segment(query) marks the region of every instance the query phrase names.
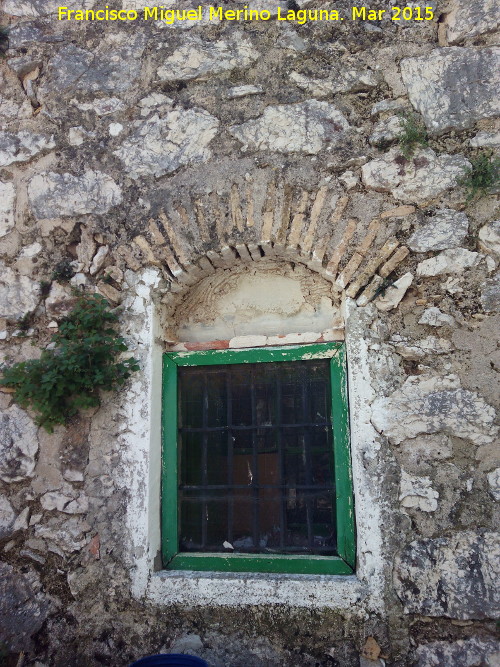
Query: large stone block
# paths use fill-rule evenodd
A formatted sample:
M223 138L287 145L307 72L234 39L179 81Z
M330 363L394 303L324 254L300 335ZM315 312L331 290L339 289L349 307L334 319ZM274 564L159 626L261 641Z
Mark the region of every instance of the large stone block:
M14 185L10 182L0 182L0 237L4 236L12 230L14 226L14 214L15 198L16 194Z
M178 109L170 111L162 119L157 114L145 121L139 121L131 134L114 153L126 166L129 176L136 178L147 175L160 176L174 171L182 166L208 161L212 154L208 146L216 134L219 126L219 120L201 108L184 110Z
M465 3L461 0L452 0L445 20L446 32L446 37L449 44L456 44L468 38L472 38L486 33L493 32L497 29L500 23L500 13L498 10L498 4L493 0L477 0Z
M398 444L405 440L423 434L441 433L471 440L478 445L490 444L494 439L499 430L495 425L495 410L475 393L461 388L459 378L453 374L445 377L419 376L409 376L404 384L389 397L376 399L372 406L372 422L376 429L388 437L391 442Z
M40 297L40 288L39 283L34 281L26 276L20 275L0 261L0 318L4 318L10 320L20 320L26 313L34 311L38 304Z
M383 156L369 162L362 167L362 176L363 182L368 189L384 192L389 192L398 200L410 203L424 204L438 197L448 190L457 186L457 182L471 164L461 155L449 155L445 154L437 155L432 149L418 150L411 160L406 160L397 148L393 148Z
M394 572L395 589L403 604L404 612L437 617L442 616L463 620L472 619L497 618L500 601L500 590L497 585L500 577L500 534L491 532L480 534L470 531L447 537L416 540L407 545L396 557Z
M16 570L9 564L0 561L0 641L6 645L11 652L29 651L32 643L31 638L42 626L46 619L50 609L50 600L43 594L39 576L34 570L24 568L24 572Z
M458 247L467 236L469 223L465 213L449 209L441 209L436 211L432 217L428 216L424 224L418 227L407 242L408 247L415 252L424 252L441 250Z
M39 134L34 134L26 131L22 131L16 134L6 132L0 133L0 168L18 162L24 162L29 160L41 152L55 147L54 138Z
M122 203L122 190L109 175L99 171L88 170L79 176L68 173L43 172L34 176L30 181L28 187L29 200L33 211L37 219L46 219L87 214L104 214L112 207Z
M21 481L33 475L36 463L36 457L39 445L36 425L26 412L15 405L0 414L0 479L6 482L12 482Z
M500 112L500 80L497 74L500 66L500 48L475 49L471 48L451 47L435 49L431 53L421 57L404 59L401 63L401 73L412 104L422 115L428 130L434 133L442 133L452 128L463 129L472 127L478 120L497 116Z
M167 58L162 66L157 71L158 76L161 81L168 81L198 79L205 79L212 75L238 68L245 68L258 58L258 53L246 39L236 38L226 41L209 42L196 38L194 40L178 48Z
M339 110L325 102L314 100L308 100L301 103L288 105L268 106L261 117L230 128L230 133L244 144L241 150L252 149L275 151L283 153L295 153L316 154L324 148L326 144L333 145L338 143L350 127L345 117Z

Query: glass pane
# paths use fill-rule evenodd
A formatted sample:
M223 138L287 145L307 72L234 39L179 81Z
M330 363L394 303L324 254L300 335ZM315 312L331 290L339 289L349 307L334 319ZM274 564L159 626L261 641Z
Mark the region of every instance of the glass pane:
M333 448L330 414L331 410L329 360L303 362L287 362L180 368L179 432L179 537L181 550L208 552L335 554L335 498Z

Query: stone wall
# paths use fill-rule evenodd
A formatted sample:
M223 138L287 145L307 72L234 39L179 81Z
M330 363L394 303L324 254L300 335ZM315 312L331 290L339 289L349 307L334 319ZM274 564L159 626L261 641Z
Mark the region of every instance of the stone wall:
M498 8L491 0L432 2L433 20L391 22L391 3L379 0L370 5L387 11L380 20L352 20L348 2L256 0L248 5L272 12L269 21L133 22L57 21L57 2L46 0L3 0L0 24L9 26L7 57L0 61L0 332L2 360L17 361L36 357L73 303L72 286L101 293L120 310L123 333L142 367L123 393L103 396L103 406L48 434L2 390L0 394L0 636L12 665L24 651L24 665L124 665L141 655L167 650L197 653L214 665L454 666L498 665L500 652L494 622L498 615L500 462L498 448L500 284L500 227L495 190L470 199L460 179L479 153L499 147ZM200 333L219 291L250 275L299 281L309 300L297 309L295 334L283 342L343 339L344 314L352 384L351 427L357 443L353 458L359 530L358 581L310 580L310 599L299 600L303 579L267 578L257 596L246 578L220 583L223 596L204 599L206 580L179 581L169 603L150 592L156 552L151 527L157 520L158 495L148 495L151 465L134 447L141 439L154 449L158 355L163 348L189 349L211 341ZM424 123L429 139L406 158L399 139L409 110ZM278 21L277 11L335 9L345 21ZM224 338L227 346L255 345L254 317L241 316L251 324ZM67 1L71 9L101 9L97 0ZM319 329L303 327L305 305L315 314ZM277 331L263 329L258 344L276 344ZM123 0L123 7L141 11L146 1ZM178 0L175 9L197 8L195 0ZM109 8L121 9L120 0L108 0ZM154 406L145 417L144 397ZM236 0L225 9L245 6Z

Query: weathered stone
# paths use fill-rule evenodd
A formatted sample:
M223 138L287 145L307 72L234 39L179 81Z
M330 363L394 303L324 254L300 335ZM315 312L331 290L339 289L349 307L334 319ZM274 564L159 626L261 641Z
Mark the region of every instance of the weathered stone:
M390 116L389 118L381 120L377 123L373 129L373 131L369 138L369 141L371 145L383 147L398 138L401 134L403 130L403 122L399 116Z
M35 468L38 445L37 427L27 413L14 404L0 415L0 478L6 482L16 482L32 476Z
M490 493L496 501L500 501L500 468L497 468L489 473L488 473L487 477L489 488Z
M89 271L91 275L95 275L102 267L109 253L109 246L101 246L93 258Z
M2 237L9 233L13 228L15 223L14 220L14 211L16 194L14 185L10 182L0 182L0 237Z
M121 111L126 108L123 102L119 99L115 97L111 97L107 98L102 98L96 99L91 102L80 102L74 98L69 102L81 111L91 111L100 117L116 113ZM89 132L86 136L92 136Z
M354 188L359 183L359 179L357 175L351 170L347 170L339 176L339 181L345 186L347 190Z
M492 72L498 72L500 49L496 48L475 49L471 48L451 47L444 49L436 49L422 57L403 59L401 63L401 73L412 104L422 115L428 130L435 133L441 133L453 128L465 129L473 126L475 122L483 118L494 117L500 113L500 93L498 77L492 76Z
M412 360L418 360L430 354L448 354L454 349L452 343L445 339L434 336L428 336L422 339L416 340L411 342L407 339L399 335L395 335L389 341L395 348L396 352L405 359Z
M254 120L230 128L230 133L243 143L242 150L252 149L276 151L283 153L294 153L317 154L324 146L327 141L331 146L339 142L349 128L349 124L341 112L331 105L315 100L309 100L298 104L272 106L266 107L262 116Z
M68 287L57 282L53 282L48 296L45 301L46 314L50 317L61 318L67 316L75 304L77 299Z
M111 285L103 281L99 281L97 285L97 291L103 296L111 303L115 305L121 302L123 296L121 292Z
M416 477L402 471L400 486L400 492L399 499L402 506L406 508L414 508L426 512L432 512L436 510L438 505L437 499L439 498L439 493L432 488L432 483L429 477Z
M500 663L500 642L492 638L478 637L472 637L468 639L462 639L454 642L438 641L419 646L416 651L416 660L415 667L497 667Z
M485 281L481 286L481 294L480 298L483 309L487 312L495 312L500 311L500 275L497 275Z
M479 253L469 251L463 248L451 248L453 249L445 250L436 256L423 261L418 264L416 274L420 277L430 277L442 275L450 273L455 274L463 273L465 270L474 266L480 261L481 257Z
M443 377L421 376L409 376L404 384L389 397L376 399L372 406L372 423L378 431L388 437L391 442L398 444L405 440L423 434L442 433L470 440L479 446L493 441L498 431L495 425L495 410L475 393L461 388L459 379L455 374Z
M458 247L464 240L468 232L469 222L465 213L449 209L440 209L435 212L433 216L427 216L424 224L418 227L407 242L408 247L415 252L424 252L442 250Z
M452 456L453 450L450 437L444 434L433 434L431 435L423 435L404 441L400 446L406 461L410 464L418 466L436 460L443 460Z
M67 173L44 172L36 175L29 181L28 190L28 196L34 213L38 220L44 219L87 214L91 213L98 214L106 213L110 208L121 203L122 199L122 193L121 189L110 176L99 171L88 170L80 176Z
M29 507L25 507L20 513L15 520L13 526L13 532L23 530L27 530L29 525L29 521L30 509Z
M392 112L399 111L403 111L405 106L405 102L403 98L400 98L395 100L391 99L385 99L380 101L374 104L371 110L371 116L375 116L385 112L392 111Z
M124 141L119 149L114 152L123 162L132 178L136 179L145 175L153 175L157 177L170 173L182 166L208 161L212 154L208 146L216 134L220 122L207 112L201 109L176 110L169 111L161 120L157 114L147 120L136 123L135 128L130 137Z
M37 307L39 301L40 289L39 283L35 282L26 276L19 275L0 261L0 317L10 320L20 320L26 313L31 312Z
M415 540L403 549L397 557L395 564L395 589L403 604L405 613L415 613L430 616L444 616L463 620L468 619L495 618L500 600L500 593L497 584L500 573L500 535L492 532L481 534L473 532L462 532L450 537Z
M138 78L141 70L141 56L145 46L146 38L145 34L140 31L130 33L116 32L99 46L95 52L88 51L72 44L65 45L52 57L47 66L47 75L39 90L40 99L49 101L54 93L60 94L67 90L87 92L103 92L114 93L128 91Z
M237 86L230 88L227 94L229 99L235 99L247 96L252 95L262 94L264 91L263 87L259 85L244 85L240 86Z
M490 252L500 256L500 221L496 221L485 225L479 230L479 236L481 248L487 252Z
M38 17L46 16L52 14L57 14L60 4L59 0L5 0L2 9L5 13L15 16ZM96 0L66 0L66 6L69 9L91 9L95 4Z
M40 502L43 508L47 510L53 510L55 509L61 512L69 514L85 514L89 508L88 499L85 495L74 492L69 495L68 494L61 492L54 491L45 493L40 499ZM65 490L70 492L73 491L69 488Z
M13 527L15 522L16 516L15 512L12 507L7 497L3 495L0 495L0 540L11 535L13 531Z
M18 571L8 563L0 562L0 640L14 652L29 651L32 645L31 637L40 630L47 617L50 607L50 601L42 592L39 575L33 570L23 567L23 571Z
M347 70L340 69L327 78L319 79L315 79L307 77L297 72L292 72L290 78L299 88L316 97L327 97L339 92L359 92L368 90L376 87L380 82L381 78L379 73L369 70L360 71L351 69Z
M50 520L45 524L35 526L35 536L48 541L65 552L73 552L80 551L85 545L87 541L85 536L90 530L89 524L81 518L74 516L61 524L59 518L54 518Z
M7 166L14 163L27 161L43 151L51 149L55 147L55 142L53 137L49 137L41 134L36 134L26 131L21 131L16 134L4 132L0 134L0 167Z
M437 155L432 149L424 149L417 151L414 157L408 161L403 158L398 148L393 148L382 157L371 161L362 166L362 178L366 188L382 192L390 192L397 200L422 204L434 199L449 189L455 187L459 179L470 164L462 155Z
M447 326L454 326L456 320L451 316L442 312L439 308L435 307L430 307L425 310L418 321L418 324L424 324L430 326L436 327Z
M167 58L164 63L157 71L158 76L161 81L187 80L194 79L202 80L212 75L237 68L241 69L251 64L258 56L258 52L254 49L249 41L240 37L236 37L227 41L207 42L197 38L175 50L173 54Z
M478 133L475 137L471 138L469 143L472 147L479 148L500 148L500 132L489 132L483 131Z
M456 44L466 39L494 31L498 28L500 21L498 9L495 2L491 0L479 0L473 3L464 3L459 0L453 0L445 19L446 33L446 39L449 44Z
M382 312L387 312L395 308L400 303L413 281L413 274L409 273L406 273L386 289L384 293L375 300L375 304L378 310Z

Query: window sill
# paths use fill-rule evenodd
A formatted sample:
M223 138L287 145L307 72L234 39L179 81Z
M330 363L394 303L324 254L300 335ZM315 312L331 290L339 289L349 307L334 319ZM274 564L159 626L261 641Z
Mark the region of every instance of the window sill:
M177 570L166 571L162 570L151 575L147 586L146 597L149 602L160 605L169 604L179 604L189 606L205 605L222 606L233 606L285 604L297 607L351 609L370 594L369 587L354 575L324 575L220 572L197 572Z

